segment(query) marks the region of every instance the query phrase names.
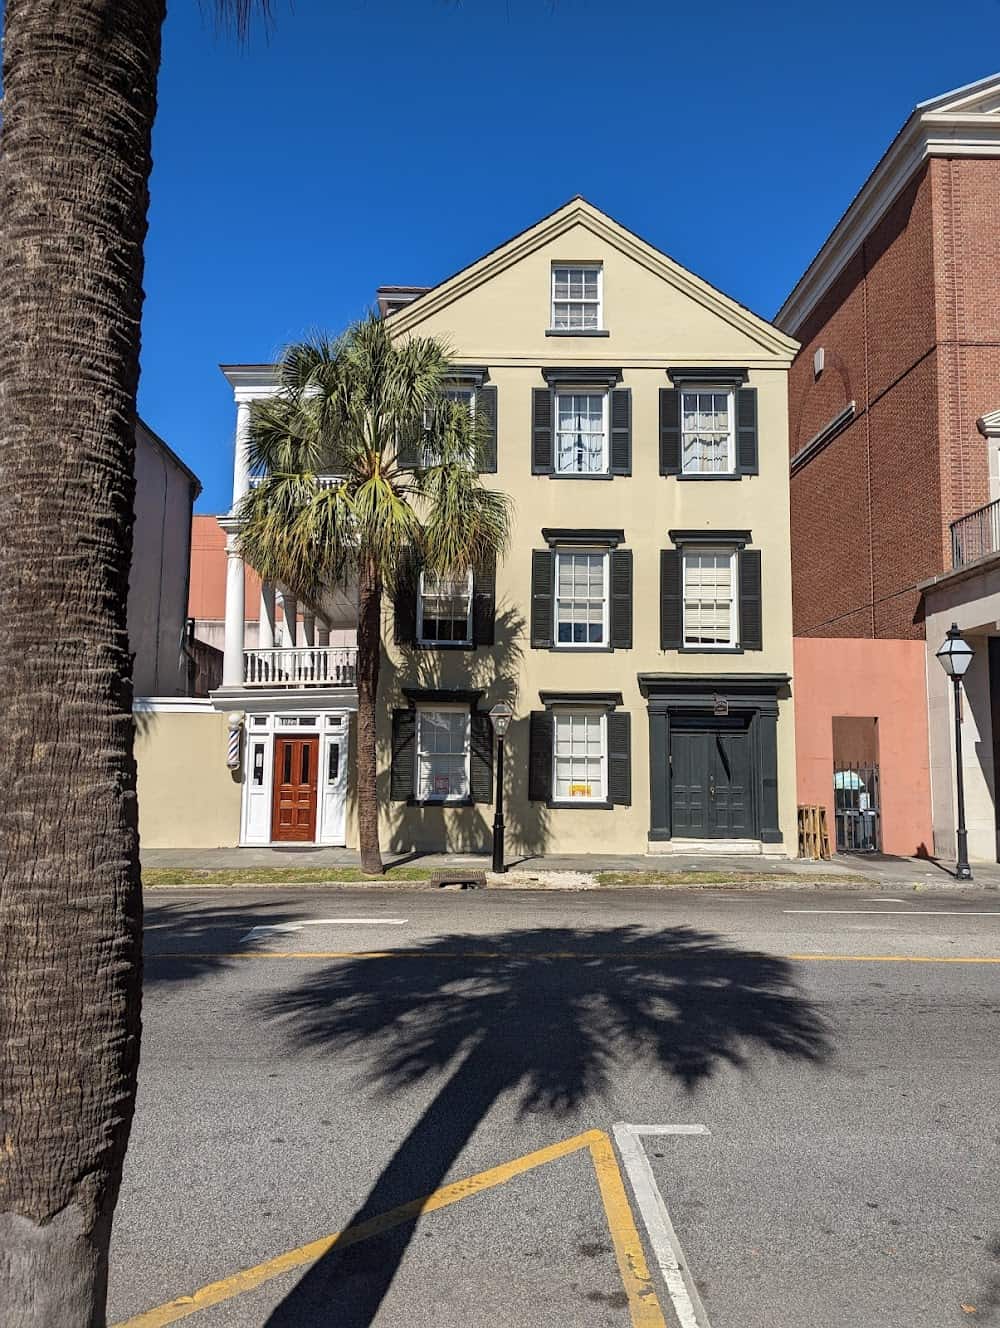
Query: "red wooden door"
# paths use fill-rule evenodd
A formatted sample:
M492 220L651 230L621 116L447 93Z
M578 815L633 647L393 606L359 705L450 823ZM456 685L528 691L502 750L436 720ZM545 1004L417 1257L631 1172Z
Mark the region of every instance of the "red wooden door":
M276 737L275 743L273 789L272 841L314 842L317 816L318 756L319 736L306 737Z

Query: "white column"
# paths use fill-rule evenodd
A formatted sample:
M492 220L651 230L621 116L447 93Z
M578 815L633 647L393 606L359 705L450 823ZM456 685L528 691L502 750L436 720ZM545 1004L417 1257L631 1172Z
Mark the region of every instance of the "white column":
M317 617L316 622L316 645L319 647L329 647L330 630L325 618Z
M282 592L282 604L285 627L284 642L286 646L293 647L297 646L297 598L287 592Z
M302 635L303 639L302 644L310 647L315 645L315 615L307 610L304 610L302 616Z
M226 597L224 638L223 687L241 687L244 680L245 585L244 576L244 563L236 548L236 533L235 528L223 526L227 531L226 551L227 555Z
M258 644L261 649L270 649L274 647L275 635L275 587L273 582L262 581L261 588L259 623L259 639Z
M233 508L235 510L239 502L250 487L250 476L248 446L249 440L250 405L249 401L238 401L237 406L237 416L234 461Z

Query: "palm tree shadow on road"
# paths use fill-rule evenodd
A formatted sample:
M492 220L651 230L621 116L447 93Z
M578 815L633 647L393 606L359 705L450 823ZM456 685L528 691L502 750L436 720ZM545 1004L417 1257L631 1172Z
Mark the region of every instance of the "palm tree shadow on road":
M677 926L654 931L623 926L609 929L550 928L439 937L397 958L349 960L314 973L298 985L264 999L264 1014L282 1021L301 1048L364 1056L370 1086L389 1096L451 1072L374 1184L351 1226L437 1189L487 1113L501 1095L514 1093L520 1113L570 1114L589 1098L602 1098L618 1074L638 1064L676 1080L692 1093L721 1066L748 1067L752 1059L768 1053L820 1063L832 1050L825 1021L795 985L792 965L780 957L734 948L714 934ZM366 1328L373 1323L412 1238L415 1221L364 1243L332 1250L310 1269L267 1320L269 1328L303 1328L314 1325Z

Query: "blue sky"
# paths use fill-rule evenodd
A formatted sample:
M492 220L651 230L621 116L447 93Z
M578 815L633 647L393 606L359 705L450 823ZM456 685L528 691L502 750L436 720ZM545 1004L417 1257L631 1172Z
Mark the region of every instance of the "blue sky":
M275 0L275 27L243 47L214 29L209 1L174 0L166 26L147 256L141 413L203 478L200 511L221 512L231 499L233 403L218 363L264 361L308 329L338 330L367 309L379 283L432 284L579 193L754 310L771 317L915 103L1000 69L1000 0L877 0L873 2L672 5L652 0L299 0Z

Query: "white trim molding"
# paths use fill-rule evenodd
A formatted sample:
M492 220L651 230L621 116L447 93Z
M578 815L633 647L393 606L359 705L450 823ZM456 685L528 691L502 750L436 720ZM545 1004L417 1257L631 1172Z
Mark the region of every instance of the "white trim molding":
M790 335L797 335L807 317L917 170L931 157L1000 157L1000 73L918 104L773 319L776 325Z
M824 425L790 460L790 474L795 474L854 420L856 416L856 402L852 400L835 416Z
M136 714L164 713L215 714L215 708L210 698L173 696L161 697L151 697L141 696L134 698L132 710Z
M977 420L977 428L982 435L987 438L1000 438L1000 408L984 415Z

